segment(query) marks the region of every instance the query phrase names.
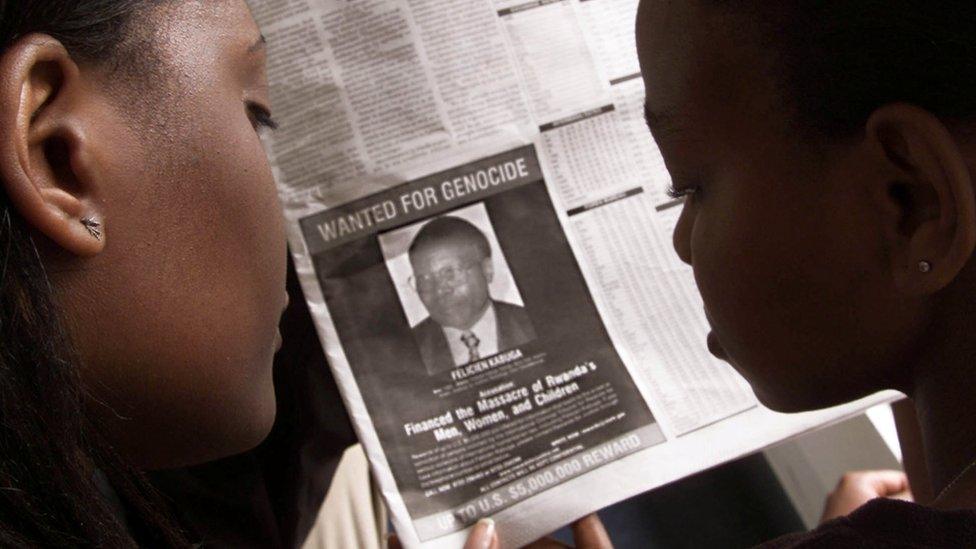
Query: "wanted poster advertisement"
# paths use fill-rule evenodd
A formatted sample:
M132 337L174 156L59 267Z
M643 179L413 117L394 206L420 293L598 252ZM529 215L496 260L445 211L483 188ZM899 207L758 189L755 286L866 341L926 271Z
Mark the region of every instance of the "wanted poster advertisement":
M481 518L609 462L665 441L661 430L610 341L552 205L533 146L526 146L417 180L304 219L300 223L323 294L344 351L405 504L422 542L460 530Z
M787 415L766 410L734 369L709 354L703 343L709 328L691 270L674 255L671 235L682 209L664 193L671 180L643 119L644 90L633 46L634 0L375 0L248 0L268 42L269 92L280 129L264 137L278 184L296 269L331 368L401 542L407 548L455 549L463 545L467 527L486 515L498 521L501 547L520 547L588 513L899 397L888 392L824 411Z

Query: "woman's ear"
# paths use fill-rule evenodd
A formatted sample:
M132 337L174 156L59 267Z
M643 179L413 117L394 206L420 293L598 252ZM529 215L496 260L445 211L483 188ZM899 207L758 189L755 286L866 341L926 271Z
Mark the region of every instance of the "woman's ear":
M922 109L906 104L891 104L874 111L866 126L868 140L878 153L888 178L884 181L885 227L893 279L897 287L911 295L926 295L939 291L953 281L970 259L976 246L976 203L974 199L973 180L960 148L944 124L934 115Z
M482 259L482 269L486 279L489 284L493 282L494 274L494 264L493 260L491 256Z
M15 209L28 225L69 254L87 257L100 253L105 246L104 220L98 204L93 150L83 117L92 94L86 94L82 72L59 41L45 35L33 34L21 38L0 57L0 182Z

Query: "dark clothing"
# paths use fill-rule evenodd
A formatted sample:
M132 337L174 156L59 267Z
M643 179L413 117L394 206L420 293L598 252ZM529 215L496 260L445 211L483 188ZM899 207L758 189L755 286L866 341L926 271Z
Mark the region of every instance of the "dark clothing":
M847 516L832 520L809 532L788 535L760 545L760 549L802 549L825 548L837 549L912 548L976 548L976 511L963 510L955 511L941 511L905 501L880 498L871 501Z
M193 541L206 548L291 548L300 546L312 528L339 461L346 448L357 441L326 360L305 301L290 263L288 289L291 303L282 320L283 346L275 358L274 381L277 400L277 417L270 435L259 447L250 452L192 468L150 474L155 486L161 491Z
M454 369L456 365L442 327L435 321L429 317L413 328L414 334L420 350L421 356L430 375ZM517 347L535 339L535 333L531 322L523 307L504 302L492 300L497 322L498 351L500 352Z

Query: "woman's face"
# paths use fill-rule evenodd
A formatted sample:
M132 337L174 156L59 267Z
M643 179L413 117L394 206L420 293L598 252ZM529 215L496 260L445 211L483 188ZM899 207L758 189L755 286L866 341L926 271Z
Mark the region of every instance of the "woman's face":
M261 113L269 110L263 40L243 0L163 3L149 19L137 16L135 24L149 28L137 75L101 67L81 68L90 88L77 114L89 127L89 153L98 171L96 193L105 233L105 249L93 258L68 265L54 280L85 363L84 379L95 391L96 411L108 420L113 439L137 464L148 467L167 467L212 459L254 447L270 430L275 412L271 365L278 344L277 324L285 304L286 239L276 189L259 136Z
M681 258L692 266L713 331L707 343L714 353L727 360L748 379L760 400L778 411L796 411L834 405L901 382L898 365L911 354L921 305L896 292L890 275L876 193L885 187L873 166L863 160L857 138L817 150L792 132L768 53L760 51L753 26L699 2L642 1L638 18L638 48L645 82L648 123L662 151L676 191L687 196L674 236L674 245Z

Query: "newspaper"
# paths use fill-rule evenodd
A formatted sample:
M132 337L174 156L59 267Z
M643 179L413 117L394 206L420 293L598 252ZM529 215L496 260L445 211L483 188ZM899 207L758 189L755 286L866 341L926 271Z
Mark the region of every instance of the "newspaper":
M289 240L304 290L332 368L405 547L461 547L471 524L488 515L497 520L504 547L518 547L596 509L851 415L897 395L882 393L850 405L813 413L781 415L762 407L740 375L708 353L704 344L708 329L692 275L671 248L671 234L682 205L664 194L670 180L642 117L643 90L632 33L638 0L250 0L268 42L272 100L281 128L267 140L289 226Z

